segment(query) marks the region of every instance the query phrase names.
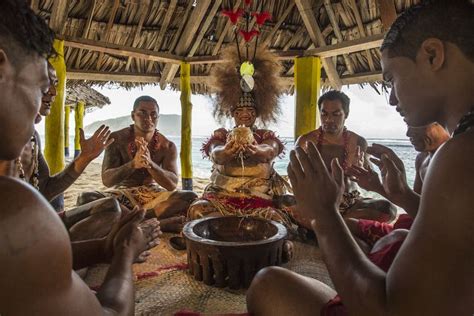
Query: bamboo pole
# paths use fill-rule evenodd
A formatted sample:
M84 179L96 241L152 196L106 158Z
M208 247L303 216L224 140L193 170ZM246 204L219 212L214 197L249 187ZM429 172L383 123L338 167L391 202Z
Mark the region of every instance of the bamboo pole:
M85 104L84 101L79 101L76 106L75 109L75 131L74 146L75 148L74 157L78 156L81 150L80 143L80 131L83 127L83 121Z
M69 122L71 107L70 105L66 105L65 108L64 115L65 113L64 120L64 149L65 157L69 157L70 154L69 149L70 144L69 143Z
M295 59L295 70L294 74L295 84L295 131L294 129L295 140L300 136L309 132L317 128L320 124L318 116L318 111L317 102L321 85L321 62L319 57L303 57Z
M50 114L46 117L45 124L45 145L44 156L49 166L50 172L53 175L63 170L65 165L64 156L64 110L66 81L66 67L64 59L64 41L60 40L54 40L54 47L57 53L57 57L50 59L50 62L56 71L58 80L57 93L56 97L51 107Z
M181 166L182 188L184 190L193 190L192 154L192 141L191 139L192 135L191 131L192 119L191 87L190 74L190 63L182 62L180 67L180 86L181 94L180 98L182 111L181 122L181 145L180 154Z

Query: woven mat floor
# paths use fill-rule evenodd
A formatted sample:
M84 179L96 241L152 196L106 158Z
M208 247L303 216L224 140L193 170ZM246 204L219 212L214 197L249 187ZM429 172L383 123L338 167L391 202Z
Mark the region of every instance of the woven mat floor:
M146 263L136 264L132 267L136 278L135 284L136 296L135 315L174 315L177 311L185 310L209 314L242 313L246 312L245 295L245 290L236 290L216 288L195 280L186 270L186 251L175 251L169 244L169 238L174 235L164 234L161 244L152 250L152 254ZM283 266L300 274L317 279L333 287L325 265L322 260L320 251L316 246L295 242L295 250L293 259ZM107 270L108 265L99 265L89 269L85 281L93 289L99 288Z

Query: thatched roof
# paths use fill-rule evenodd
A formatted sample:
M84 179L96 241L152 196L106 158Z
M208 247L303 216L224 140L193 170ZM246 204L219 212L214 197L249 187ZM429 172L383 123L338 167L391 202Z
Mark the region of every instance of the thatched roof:
M138 84L159 84L163 88L168 84L179 89L179 66L181 61L191 62L192 88L194 93L208 93L207 77L222 48L233 43L234 37L231 25L221 13L222 9L230 9L239 5L242 0L196 0L192 1L176 0L161 1L155 0L32 0L32 6L40 15L49 20L59 37L65 39L65 57L70 78L77 82L81 79L87 79L86 84L101 84L112 82L128 87ZM272 14L272 19L263 25L259 39L260 43L268 46L279 54L284 68L282 76L291 92L293 83L293 58L297 56L317 55L322 57L324 82L338 87L342 84L377 82L381 80L379 47L385 30L401 12L420 0L264 0L254 0L252 4L254 12L261 6Z
M97 108L101 108L111 103L108 97L105 96L96 90L91 87L85 85L77 84L68 84L66 90L66 100L65 104L75 107L76 103L79 101L85 101L86 111L90 112Z

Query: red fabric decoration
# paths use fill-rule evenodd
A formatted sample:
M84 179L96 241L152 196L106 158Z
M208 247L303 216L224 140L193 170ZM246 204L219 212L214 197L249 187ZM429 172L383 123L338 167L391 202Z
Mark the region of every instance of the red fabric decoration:
M243 9L238 9L238 10L234 12L231 10L223 10L221 14L228 17L233 25L235 25L243 14L244 13Z
M271 18L270 12L264 11L260 13L254 12L253 12L250 14L256 18L256 23L260 26L264 24L266 20L272 19Z
M260 33L257 30L253 29L252 30L248 32L241 30L239 30L239 32L243 37L245 41L246 42L247 42L251 41L253 37L258 35Z

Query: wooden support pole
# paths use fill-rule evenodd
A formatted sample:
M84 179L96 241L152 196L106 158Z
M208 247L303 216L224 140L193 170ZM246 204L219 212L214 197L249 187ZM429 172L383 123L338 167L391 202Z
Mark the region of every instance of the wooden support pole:
M83 120L84 114L85 104L83 101L79 101L76 106L75 109L75 130L74 147L75 151L74 153L74 157L78 156L81 150L80 143L80 131L83 127Z
M192 121L191 86L190 75L190 63L182 62L180 68L180 86L181 94L180 98L182 111L181 118L181 145L180 154L181 166L182 188L184 190L193 190L192 154L192 135L191 131Z
M68 104L67 106L66 104L64 114L65 112L64 121L64 149L65 157L69 157L70 153L69 152L69 145L70 147L69 140L69 121L71 108Z
M319 127L319 123L317 101L319 94L321 83L321 61L319 57L304 57L295 59L295 104L295 140L300 136L309 132Z
M54 47L57 53L57 57L50 59L50 62L56 70L58 80L57 91L57 95L51 107L50 114L46 117L45 124L45 145L44 156L49 166L51 175L53 175L63 170L65 165L64 156L64 109L66 85L66 67L64 59L64 41L60 40L54 40Z

